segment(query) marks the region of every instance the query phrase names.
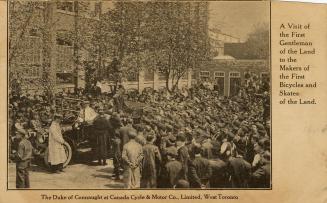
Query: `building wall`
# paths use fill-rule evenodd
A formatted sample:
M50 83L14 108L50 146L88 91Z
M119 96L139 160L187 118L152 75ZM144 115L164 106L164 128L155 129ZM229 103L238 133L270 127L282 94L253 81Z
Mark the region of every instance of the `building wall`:
M225 43L239 43L240 41L240 39L236 37L223 33L219 30L215 29L210 29L209 32L209 36L211 47L217 54L218 56L222 56L225 54L224 49Z
M138 79L138 81L125 81L121 84L123 85L125 89L134 89L140 91L138 92L142 92L145 88L150 88L156 90L158 90L162 88L166 88L166 81L163 79L159 78L159 74L158 72L154 72L153 75L153 80L145 80L144 73L145 75L144 71L140 71ZM184 87L189 88L191 87L191 80L192 82L191 75L191 71L188 71L187 74L188 76L184 78L181 78L179 82L178 87L180 89ZM171 88L171 79L169 82L169 88Z
M61 81L56 77L55 88L56 91L67 90L73 90L76 85L79 87L84 87L85 83L85 73L74 62L74 46L73 42L65 42L64 39L60 39L65 34L74 32L75 22L75 13L73 11L58 9L56 3L51 2L52 16L53 22L52 33L57 39L53 39L50 41L56 42L51 46L52 58L51 65L46 71L54 72L55 77L61 76ZM27 45L24 45L23 52L29 54L25 56L25 59L17 59L14 63L10 65L10 69L14 70L21 75L24 79L23 89L28 90L31 92L41 92L43 88L42 88L43 60L43 49L42 36L30 36L28 35L23 38ZM144 73L140 73L137 82L125 82L126 87L141 90L148 87L155 89L158 89L166 86L165 81L161 79L157 73L155 73L153 79L148 80L144 77ZM196 25L207 31L208 11L208 2L192 2L191 6L193 7L195 17L196 15L201 16ZM44 21L44 8L38 8L37 12L35 12L35 18L31 22L31 28L40 21ZM191 87L191 75L189 72L187 79L181 79L179 83L179 88L184 86ZM67 78L70 73L72 78L74 79L71 81L62 82ZM77 84L73 81L77 79ZM61 41L58 45L58 40Z
M215 77L222 73L224 74L224 90L223 95L228 96L230 95L230 78L238 74L241 82L244 82L245 76L244 78L246 72L251 72L256 74L261 77L265 73L269 78L270 74L270 70L268 60L213 60L202 65L199 69L195 71L194 76L192 79L194 84L200 83L206 80L205 77L208 76L207 81L211 83L215 84Z

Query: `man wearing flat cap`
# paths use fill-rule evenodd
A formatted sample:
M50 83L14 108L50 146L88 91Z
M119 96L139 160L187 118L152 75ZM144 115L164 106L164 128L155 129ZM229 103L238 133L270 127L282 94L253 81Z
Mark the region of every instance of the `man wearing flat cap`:
M122 159L124 163L124 178L125 188L129 189L140 188L141 170L142 163L143 157L143 150L141 145L135 141L135 136L136 138L137 134L136 130L132 129L128 132L129 137L129 141L123 146L122 155Z
M16 138L19 142L17 151L13 156L15 157L13 157L16 162L16 188L28 188L30 187L29 174L28 170L30 166L31 161L33 152L33 148L30 142L26 138L26 131L22 129L20 129L16 131Z

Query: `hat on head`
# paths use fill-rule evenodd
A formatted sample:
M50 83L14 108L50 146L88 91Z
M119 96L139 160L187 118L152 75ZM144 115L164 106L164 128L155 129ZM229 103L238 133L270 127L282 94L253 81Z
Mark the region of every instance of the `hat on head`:
M167 155L169 155L173 157L177 157L178 155L178 153L176 147L171 146L173 147L168 147L166 150Z
M155 137L153 133L149 133L146 137L146 141L151 142Z
M132 128L128 130L128 135L130 139L134 139L137 135L137 133L135 129Z
M184 134L178 134L176 137L176 141L178 141L185 142L186 140L186 138Z

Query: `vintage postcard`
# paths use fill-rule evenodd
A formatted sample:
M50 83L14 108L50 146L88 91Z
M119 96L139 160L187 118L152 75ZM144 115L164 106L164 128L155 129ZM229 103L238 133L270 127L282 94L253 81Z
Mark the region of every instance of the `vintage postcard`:
M326 96L327 62L327 4L260 1L23 1L11 0L0 3L1 15L1 54L3 99L1 109L3 135L2 155L4 173L1 177L2 192L0 203L10 199L20 202L168 201L173 202L235 201L246 202L327 202L326 148L327 124Z

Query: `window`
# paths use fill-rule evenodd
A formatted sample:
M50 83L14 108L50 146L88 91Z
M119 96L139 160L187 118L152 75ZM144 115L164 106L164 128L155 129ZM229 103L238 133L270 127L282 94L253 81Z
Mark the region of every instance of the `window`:
M73 48L69 46L59 45L57 45L57 61L56 59L57 65L57 72L64 72L62 73L68 72L72 72L74 67L73 58Z
M57 45L58 45L72 46L73 45L72 41L65 36L63 35L65 34L61 33L57 36Z
M41 40L39 37L31 36L25 36L23 40L20 42L22 43L21 48L17 53L16 61L20 64L37 65L41 65L41 53L42 49Z
M66 37L64 33L58 33L57 38L57 61L56 59L57 65L57 72L61 73L65 73L72 72L74 67L74 63L73 58L74 58L73 51L73 44L71 40L67 37Z
M57 2L57 9L60 10L71 12L74 12L74 3L72 2Z
M144 72L144 81L153 81L154 79L154 71L152 70L148 70Z
M209 81L210 76L210 72L208 71L200 71L200 80L205 81Z
M239 78L240 77L240 73L238 72L230 72L230 75L229 73L230 78Z
M165 71L159 70L158 71L158 79L161 80L166 80L166 75Z
M192 79L196 79L196 71L192 70L191 71L191 77Z
M225 85L225 72L220 71L216 71L215 73L214 71L214 77L215 81L214 86L214 90L218 91L219 96L220 95L224 95Z
M239 72L230 72L229 75L230 76L229 83L229 96L234 96L238 94L240 90L241 85L241 81L240 74Z
M41 77L40 70L40 66L26 66L22 68L21 74L22 74L24 78L37 78Z
M59 83L64 84L68 84L73 83L73 78L74 78L72 73L56 73L56 82Z
M138 81L138 77L139 77L138 71L134 70L136 71L130 71L126 73L126 77L127 81L134 82Z
M220 71L216 71L215 73L214 71L214 76L215 78L220 77L225 77L225 72Z

